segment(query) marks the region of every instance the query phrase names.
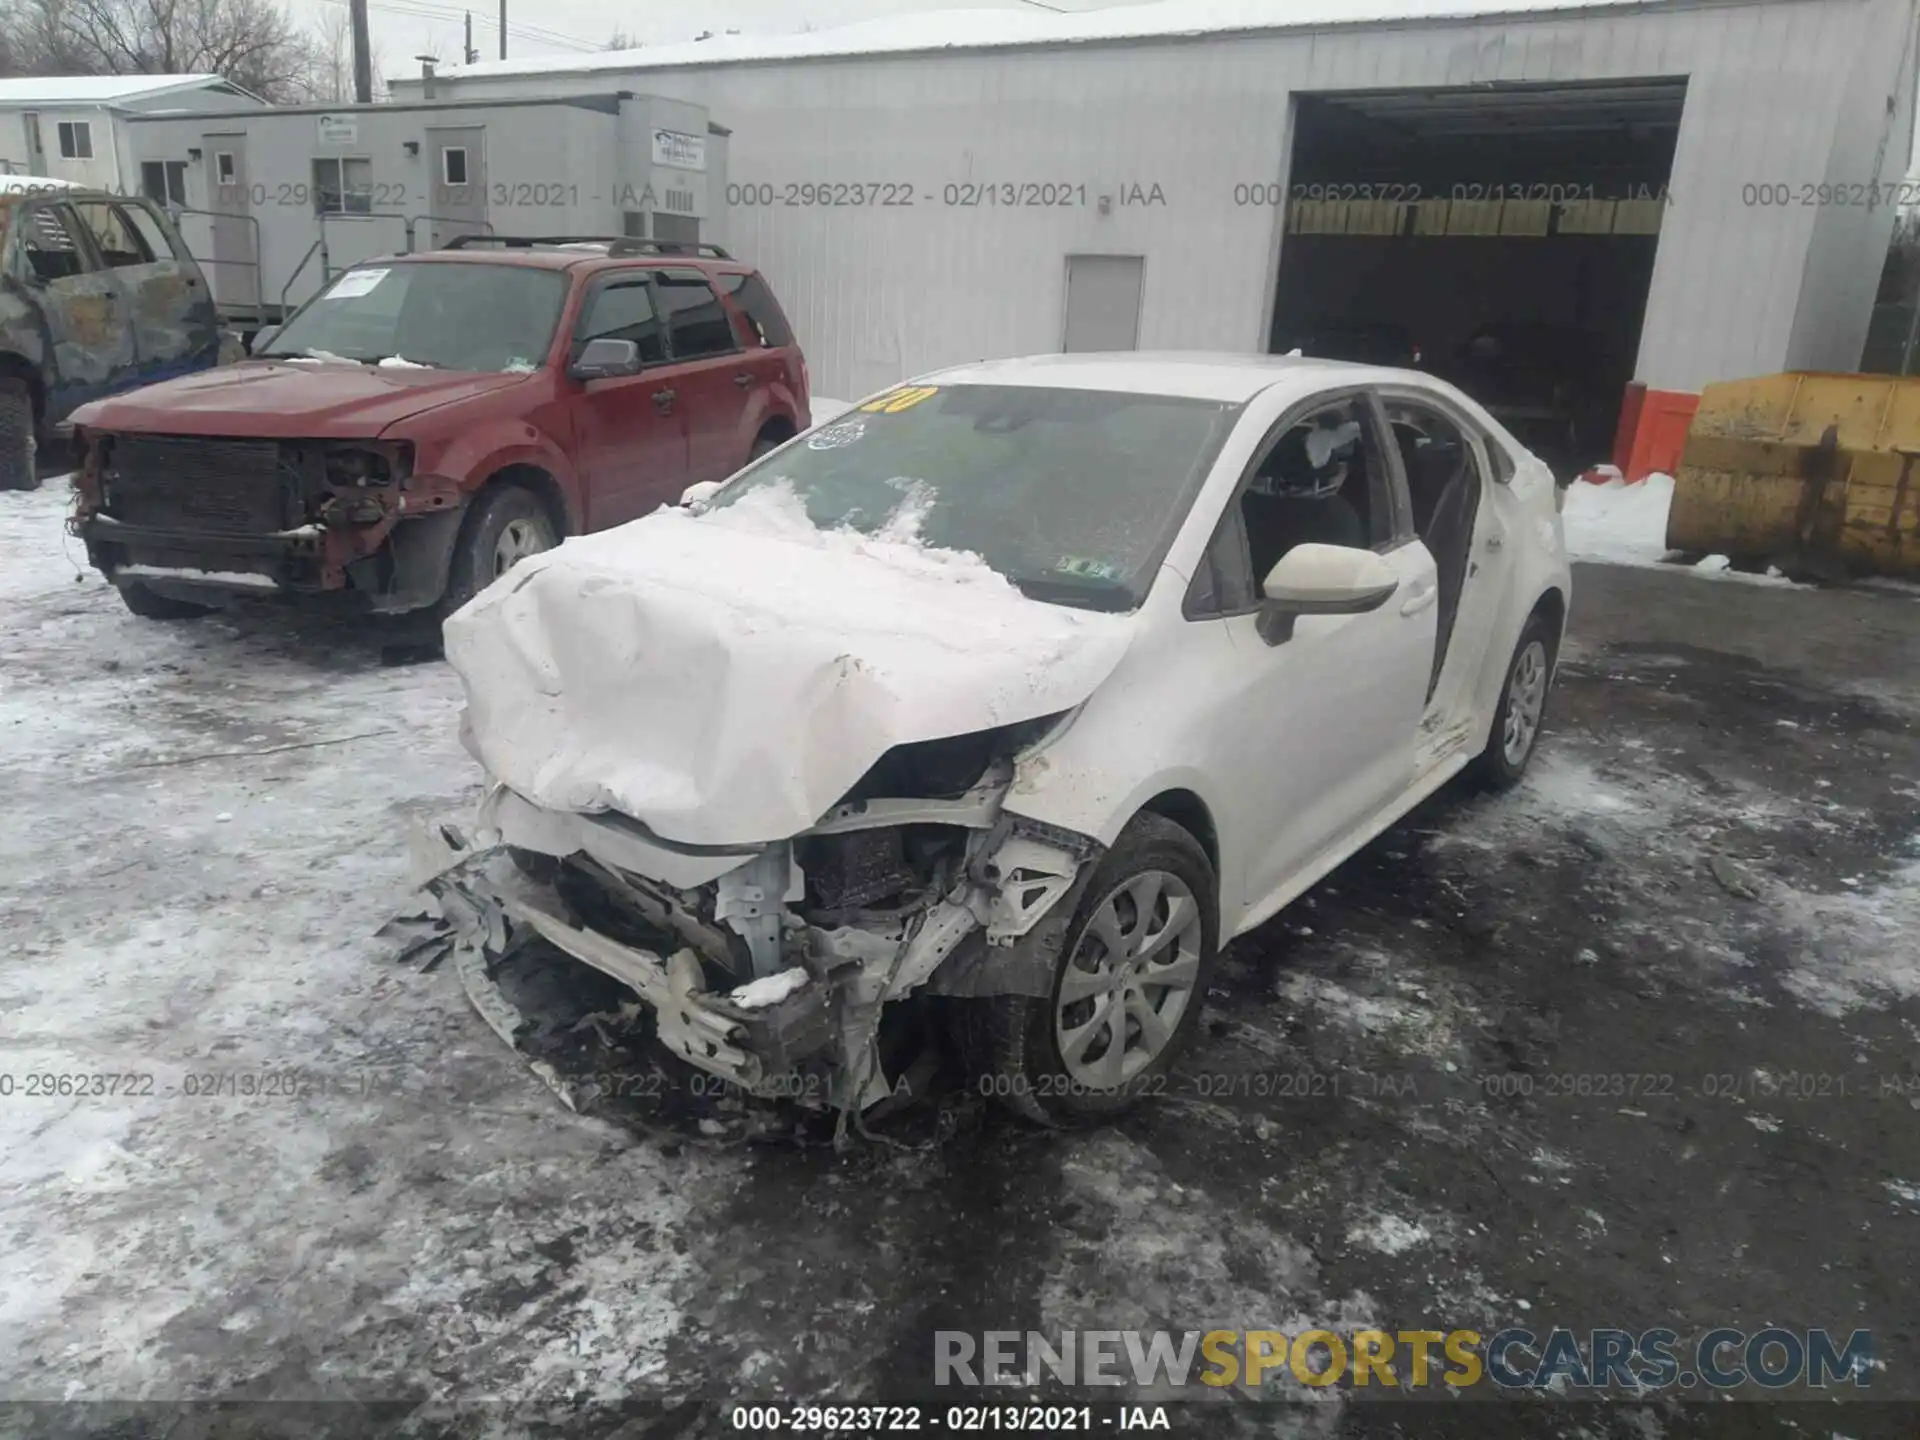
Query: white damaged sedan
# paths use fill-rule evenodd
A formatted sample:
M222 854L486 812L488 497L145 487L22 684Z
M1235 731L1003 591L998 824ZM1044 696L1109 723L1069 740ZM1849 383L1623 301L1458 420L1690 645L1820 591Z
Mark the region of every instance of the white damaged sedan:
M894 1092L885 1029L908 997L928 997L985 1090L1033 1118L1058 1123L1111 1114L1160 1087L1195 1030L1218 946L1261 923L1463 768L1496 787L1518 779L1534 748L1567 612L1569 581L1554 477L1483 409L1451 386L1414 372L1287 357L1127 354L1041 357L958 367L875 396L672 508L525 560L446 623L446 647L468 695L463 739L493 780L471 843L446 826L420 874L459 929L458 966L483 1013L511 1040L519 1021L491 983L502 958L536 938L630 986L651 1011L665 1048L748 1091L858 1110Z

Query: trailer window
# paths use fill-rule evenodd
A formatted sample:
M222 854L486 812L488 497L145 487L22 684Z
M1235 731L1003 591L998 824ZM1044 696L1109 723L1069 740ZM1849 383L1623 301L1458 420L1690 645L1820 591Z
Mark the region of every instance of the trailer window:
M141 194L163 205L186 206L186 161L146 161L141 163Z
M63 158L93 158L93 149L91 139L90 122L58 122L58 133L60 153Z
M450 186L465 186L468 182L467 150L463 147L448 147L442 151L443 161L443 175L444 183Z
M372 214L372 191L371 160L364 158L315 159L313 167L316 214Z

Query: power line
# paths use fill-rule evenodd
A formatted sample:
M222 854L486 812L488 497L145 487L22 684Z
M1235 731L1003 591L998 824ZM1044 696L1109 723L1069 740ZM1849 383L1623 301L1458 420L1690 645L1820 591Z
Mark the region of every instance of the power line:
M368 0L370 8L412 18L464 22L466 11L454 8L434 5L425 0ZM578 37L547 30L542 27L509 24L506 31L512 37L569 48L584 53L598 53L601 47ZM324 3L346 6L350 0L324 0ZM479 23L487 25L493 22L483 20Z

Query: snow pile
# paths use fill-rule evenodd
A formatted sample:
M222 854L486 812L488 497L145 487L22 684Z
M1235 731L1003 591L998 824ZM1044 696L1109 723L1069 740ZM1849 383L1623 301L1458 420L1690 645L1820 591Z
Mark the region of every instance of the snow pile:
M1569 559L1633 565L1657 564L1666 556L1666 521L1675 483L1670 475L1655 473L1635 485L1613 478L1603 483L1576 481L1568 490L1563 517Z
M1383 1213L1350 1228L1347 1237L1348 1242L1387 1255L1398 1255L1425 1243L1431 1238L1431 1233L1425 1226Z
M810 399L811 418L815 426L822 425L836 418L852 407L852 402L814 395Z
M773 975L761 977L730 992L727 998L733 1005L748 1009L772 1007L785 1000L805 986L809 978L807 970L800 967L793 967Z
M55 592L101 587L104 583L88 563L83 543L66 535L63 524L72 504L71 476L64 475L45 479L38 490L26 492L0 492L0 553L7 561L0 569L0 599L20 603L36 597L52 598Z

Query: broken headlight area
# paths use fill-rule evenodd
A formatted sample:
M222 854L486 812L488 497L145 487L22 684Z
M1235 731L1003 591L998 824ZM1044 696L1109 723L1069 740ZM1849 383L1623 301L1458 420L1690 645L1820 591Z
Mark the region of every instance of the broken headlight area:
M1029 739L1024 730L968 752L954 748L883 759L891 785L923 793L874 793L873 773L811 829L789 840L734 850L673 845L625 816L553 813L500 786L483 803L477 844L439 843L424 859L423 877L456 934L457 969L481 1013L506 1040L524 1050L529 1019L501 996L501 977L534 945L557 951L617 981L644 1002L659 1044L674 1057L756 1095L856 1113L898 1095L899 1069L882 1033L882 1016L914 997L1047 993L1080 884L1101 849L1092 839L1006 814L1001 806L1013 772L1007 741ZM544 1076L572 1104L562 1076Z

